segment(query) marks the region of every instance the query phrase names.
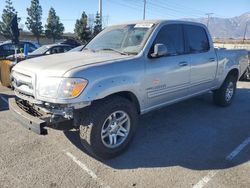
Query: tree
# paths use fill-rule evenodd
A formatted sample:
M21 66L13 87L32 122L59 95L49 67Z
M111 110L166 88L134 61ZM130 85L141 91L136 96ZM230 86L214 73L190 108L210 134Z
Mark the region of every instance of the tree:
M3 10L2 17L2 21L0 21L0 34L4 36L7 39L11 39L12 37L11 29L10 26L11 26L10 24L13 18L17 13L17 12L14 7L13 8L12 1L10 0L6 0L5 2L6 4L4 9ZM19 18L18 20L20 20Z
M64 28L63 24L60 21L59 15L58 17L56 14L56 13L55 9L51 7L49 11L49 12L47 20L47 24L45 26L45 34L47 38L52 38L54 43L56 39L60 39L61 38L63 34Z
M83 12L80 19L77 19L76 22L74 31L78 39L82 41L83 43L87 43L91 38L91 31L89 27L88 28L88 24L87 22L88 18L85 12Z
M42 20L42 8L40 4L39 5L39 0L31 0L31 4L30 8L27 8L27 11L28 15L26 23L25 23L27 27L33 34L37 39L37 40L39 44L39 41L40 37L43 32L43 28L41 18Z
M102 20L101 22L100 14L97 12L95 19L95 23L93 32L93 36L95 36L102 31Z

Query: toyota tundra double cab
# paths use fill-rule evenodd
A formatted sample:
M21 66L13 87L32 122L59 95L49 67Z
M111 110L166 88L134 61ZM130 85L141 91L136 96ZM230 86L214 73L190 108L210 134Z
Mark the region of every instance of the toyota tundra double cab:
M42 57L27 60L18 64L13 68L11 77L16 97L9 100L10 109L23 126L41 135L47 132L46 126L68 120L79 130L82 143L87 150L97 157L105 159L115 157L127 148L136 130L138 115L199 95L212 91L215 104L223 107L228 106L232 103L236 90L236 83L246 69L249 61L247 51L243 50L235 50L215 49L208 29L203 24L183 21L176 21L148 20L121 24L108 27L90 41L82 51Z

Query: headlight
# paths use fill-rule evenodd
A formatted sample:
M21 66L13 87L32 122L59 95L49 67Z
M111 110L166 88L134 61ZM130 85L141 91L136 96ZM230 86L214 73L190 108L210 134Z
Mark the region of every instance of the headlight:
M38 94L43 97L55 98L64 99L74 98L80 95L83 90L84 90L88 83L88 81L84 79L76 78L55 78L51 77L45 79L41 78L42 80L38 85Z
M84 90L88 83L88 81L84 79L74 78L70 78L66 79L63 79L60 85L58 92L58 97L61 98L74 98L80 95L83 90Z

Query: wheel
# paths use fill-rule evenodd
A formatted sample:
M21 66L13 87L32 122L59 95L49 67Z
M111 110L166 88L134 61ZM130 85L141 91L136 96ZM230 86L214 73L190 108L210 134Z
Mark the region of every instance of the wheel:
M226 79L223 84L219 89L214 91L213 94L213 98L216 105L224 107L229 106L231 104L234 97L236 91L236 87L237 79L235 76L229 75Z
M122 97L115 96L95 103L90 107L84 115L85 117L81 118L80 122L80 138L81 142L85 148L90 154L103 159L107 159L115 157L124 151L128 146L132 139L136 129L138 117L138 113L134 104L128 100Z

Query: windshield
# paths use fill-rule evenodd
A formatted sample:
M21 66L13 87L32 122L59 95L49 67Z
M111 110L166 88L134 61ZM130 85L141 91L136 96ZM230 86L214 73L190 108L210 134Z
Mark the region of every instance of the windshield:
M136 54L140 52L145 43L153 28L153 24L135 24L131 25L124 25L111 27L106 29L102 32L89 43L85 48L95 52L98 51L104 50L108 51L108 50L116 52L120 52L122 54Z
M37 49L31 53L29 54L33 55L36 55L43 54L50 48L47 46L43 46Z
M85 45L81 45L81 46L76 47L68 51L69 52L78 52L82 50L84 46Z

